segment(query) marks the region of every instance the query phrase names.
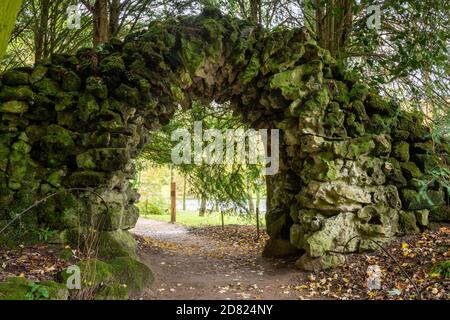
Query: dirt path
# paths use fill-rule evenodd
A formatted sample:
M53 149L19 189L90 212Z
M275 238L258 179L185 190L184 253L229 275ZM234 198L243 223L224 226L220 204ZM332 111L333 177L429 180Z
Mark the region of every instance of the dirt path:
M275 260L262 258L260 253L262 242L256 243L233 240L233 233L226 239L211 238L207 235L202 234L202 229L194 231L180 225L139 218L137 225L132 231L138 238L141 260L151 268L155 275L155 281L151 288L135 298L140 299L301 299L307 297L299 296L299 292L289 290L288 286L305 280L306 274L294 268L291 260Z

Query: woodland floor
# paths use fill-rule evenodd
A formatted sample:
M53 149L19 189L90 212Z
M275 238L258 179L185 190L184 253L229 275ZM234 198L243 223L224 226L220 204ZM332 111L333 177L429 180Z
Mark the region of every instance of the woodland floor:
M406 278L399 267L381 250L371 253L349 255L345 266L318 273L299 271L294 266L295 259L274 259L262 258L261 252L267 237L264 231L257 241L255 228L251 226L229 225L223 229L219 226L188 228L180 225L140 218L136 227L133 231L138 242L140 259L153 270L155 277L153 285L132 299L416 299L418 289L423 299L450 299L450 288L449 279L442 285L442 279L429 274L430 266L439 261L450 261L450 225L437 225L432 229L416 235L401 237L384 247L412 279L417 288ZM22 276L34 281L53 279L58 272L84 258L83 254L76 249L60 245L41 244L32 246L20 246L14 249L0 248L0 281L9 276ZM367 290L367 269L369 265L379 265L382 273L382 290ZM436 281L440 282L426 286Z
M187 228L180 225L140 218L136 227L133 231L137 236L142 261L150 266L155 274L155 281L153 286L134 299L412 299L417 295L413 285L402 273L401 269L381 251L368 254L358 254L350 255L345 266L328 271L316 273L300 271L294 267L295 259L274 259L262 258L261 252L267 237L264 232L258 241L254 227L233 225L222 227ZM450 299L450 286L448 282L444 285L440 283L424 288L426 284L439 280L428 274L429 267L436 261L450 260L450 227L442 225L417 235L399 238L385 248L412 278L423 299ZM369 265L379 265L382 272L382 290L367 290L367 269Z

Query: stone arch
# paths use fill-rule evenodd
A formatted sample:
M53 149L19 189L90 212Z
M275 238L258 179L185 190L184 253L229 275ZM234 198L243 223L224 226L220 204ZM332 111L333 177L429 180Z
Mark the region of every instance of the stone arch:
M126 231L134 226L138 216L135 205L138 195L129 182L134 170L131 161L147 143L151 132L168 123L178 104L188 108L192 100L230 102L231 108L254 128L281 128L280 172L272 178L273 193L266 224L270 238L265 250L265 255L276 256L305 252L297 264L304 269L326 268L341 263L344 258L338 253L351 238L362 237L348 243L348 252L373 249L369 239L388 241L400 233L414 231L427 224L428 209L443 204L445 193L440 185L433 185L428 192L432 201L424 202L417 198L418 186L413 182L440 159L433 153L428 129L422 125L420 115L402 111L395 102L385 100L368 87L344 73L327 51L319 47L303 29L268 31L250 23L224 16L216 10L206 9L201 15L152 22L146 31L130 35L123 41L113 39L100 50L84 49L73 55L57 55L33 68L22 68L5 72L0 82L0 185L0 220L7 221L16 208L20 208L53 191L73 187L93 187L109 205L108 211L97 197L83 192L53 198L27 217L29 225L43 224L60 231L61 241L68 241L80 222L85 227L98 227L104 245L102 254L108 257L132 252L133 241Z

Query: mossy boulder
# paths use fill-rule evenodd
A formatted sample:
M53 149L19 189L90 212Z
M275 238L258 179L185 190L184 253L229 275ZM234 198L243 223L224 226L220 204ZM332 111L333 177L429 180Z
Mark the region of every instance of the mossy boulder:
M430 209L429 217L430 221L435 222L437 222L450 221L450 206L446 204L441 204Z
M142 291L152 283L154 278L150 269L144 264L130 257L118 257L114 259L102 261L103 260L95 259L80 262L76 265L80 268L81 284L81 292L77 289L72 290L71 295L76 295L87 291L91 296L90 298L98 300L105 300L128 299L130 294ZM59 275L59 279L61 283L66 283L71 275L64 270Z
M27 85L29 82L29 74L26 72L18 70L11 70L4 73L2 78L2 82L7 85L14 86Z
M445 203L444 198L444 192L442 191L431 190L419 192L411 189L402 189L400 193L402 201L403 208L410 210L415 210L430 209L436 206L440 206Z
M113 231L104 231L100 232L99 237L99 245L98 250L99 256L106 259L111 258L124 256L136 258L136 250L137 246L134 238L128 231L118 230Z
M68 300L68 291L65 285L57 283L53 281L45 281L36 283L40 288L40 289L45 291L48 297L33 295L31 294L32 290L32 284L34 283L22 277L10 277L0 283L0 300L31 300L36 299L59 300Z
M415 234L420 232L420 230L418 226L417 225L417 221L416 216L414 211L400 211L399 216L399 221L401 229L404 235L405 234Z
M11 100L26 101L32 100L35 94L34 93L29 86L17 86L13 87L9 86L3 86L1 87L0 88L0 101L4 102L5 101Z
M28 109L28 103L23 101L16 101L12 100L14 101L10 101L0 104L0 112L15 113L20 114L24 113L29 110Z
M407 142L402 141L395 144L394 145L392 155L394 157L398 160L402 162L406 162L409 161L410 157L409 148L410 150L409 145Z
M414 162L408 161L410 162L400 162L400 166L402 170L402 172L406 179L420 178L422 176L422 172L420 170Z

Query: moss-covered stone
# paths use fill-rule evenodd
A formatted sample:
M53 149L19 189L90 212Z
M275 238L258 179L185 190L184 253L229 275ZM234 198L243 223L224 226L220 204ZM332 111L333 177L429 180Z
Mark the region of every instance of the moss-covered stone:
M408 162L410 158L409 148L409 144L407 142L403 141L400 142L396 143L395 142L393 149L392 156L396 158L398 160L404 162Z
M420 170L414 162L401 162L400 165L402 172L406 179L409 179L418 178L422 176L422 172Z
M435 222L450 221L450 207L446 204L441 204L430 209L429 216L429 220L433 222Z
M415 214L413 211L400 211L399 217L400 219L399 220L402 232L405 234L412 234L419 233L420 231L419 227L417 226L417 222Z
M67 91L77 91L80 89L81 85L81 80L77 73L70 71L63 77L61 86L62 90Z
M126 69L123 59L119 54L113 54L103 59L100 63L100 69L102 73L110 75L119 75L123 73Z
M108 231L100 232L99 239L99 255L104 258L110 259L111 258L124 256L129 257L136 258L136 250L137 246L134 237L127 231L119 230L114 231Z
M30 87L26 86L17 86L13 87L9 86L4 86L0 87L0 100L1 102L5 102L9 100L17 100L21 101L28 100L28 101L33 99L34 95L34 94Z
M27 72L16 70L11 70L4 73L2 78L2 82L7 85L13 86L28 85L29 83L29 75Z
M0 300L32 300L36 299L45 300L68 300L68 292L67 288L63 285L52 281L45 281L38 283L36 283L45 294L47 296L32 294L32 288L31 286L32 282L22 277L10 277L0 283Z
M410 210L414 210L429 209L433 208L433 207L442 205L445 203L444 199L444 195L443 191L430 190L426 191L419 192L414 190L408 189L402 189L400 193L402 198L403 208Z
M102 261L97 259L92 259L88 261L82 261L77 264L80 269L81 283L81 293L85 292L89 292L92 298L98 300L108 300L127 299L131 293L137 292L141 291L153 283L153 275L150 269L144 264L134 259L127 257L118 257L114 259ZM60 283L66 284L71 274L64 270L59 275ZM73 289L71 293L73 295L80 294L79 289Z
M17 113L19 114L24 113L27 111L28 111L28 103L27 103L23 101L10 101L0 104L0 112Z

